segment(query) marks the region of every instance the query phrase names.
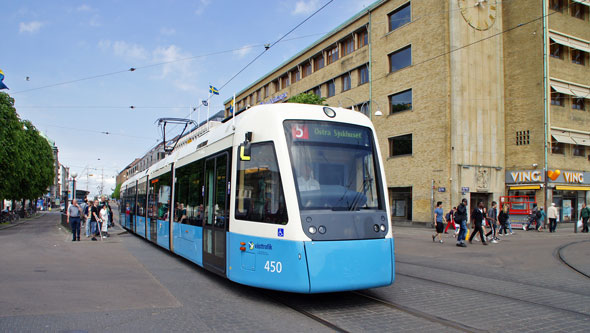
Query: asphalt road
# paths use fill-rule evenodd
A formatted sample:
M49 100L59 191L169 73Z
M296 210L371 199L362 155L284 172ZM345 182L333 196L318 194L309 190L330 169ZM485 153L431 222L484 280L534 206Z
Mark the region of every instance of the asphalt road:
M71 242L71 235L59 226L59 214L47 213L0 232L0 332L103 332L238 331L242 332L373 331L409 331L424 332L459 331L568 332L587 331L590 323L590 279L563 264L558 258L558 248L563 258L583 272L590 272L590 236L561 229L555 234L520 231L496 244L485 247L475 243L467 248L454 247L453 237L446 236L444 244L432 243L429 229L396 228L396 280L393 286L365 291L317 295L297 295L260 290L227 281L120 229L115 229L108 240L95 242L85 238L80 242Z

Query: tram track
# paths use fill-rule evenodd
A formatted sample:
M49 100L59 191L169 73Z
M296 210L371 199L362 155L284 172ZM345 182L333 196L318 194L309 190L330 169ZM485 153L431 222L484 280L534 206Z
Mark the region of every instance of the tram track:
M467 290L483 294L490 295L507 299L517 302L521 303L525 303L530 305L541 306L556 311L560 311L565 312L576 315L581 315L590 318L589 314L582 312L561 308L551 305L539 302L532 301L519 298L491 292L465 286L458 286L455 284L439 281L422 277L404 273L396 272L396 275L404 276L410 278L438 284L463 290Z
M587 242L590 242L590 240L583 240L581 241L577 241L568 243L561 246L557 248L556 252L556 256L559 261L571 269L575 272L585 277L586 278L590 279L590 275L578 269L573 265L568 262L567 261L564 257L562 251L566 248L575 244Z

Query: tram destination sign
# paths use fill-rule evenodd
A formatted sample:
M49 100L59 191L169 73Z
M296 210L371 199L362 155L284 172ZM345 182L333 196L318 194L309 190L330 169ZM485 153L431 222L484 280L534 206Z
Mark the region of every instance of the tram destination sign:
M295 141L320 142L359 145L366 146L370 141L371 136L369 129L363 127L340 124L336 123L316 122L289 122L287 125L292 138Z

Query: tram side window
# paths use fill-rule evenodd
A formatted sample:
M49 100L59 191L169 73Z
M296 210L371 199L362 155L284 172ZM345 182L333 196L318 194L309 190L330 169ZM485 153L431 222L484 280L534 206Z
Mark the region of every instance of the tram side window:
M236 219L277 224L287 224L288 218L283 190L273 143L259 143L251 145L251 159L248 161L238 161L238 175L236 191L236 208L235 213Z
M141 217L145 217L145 213L146 213L145 209L146 195L146 183L142 183L137 185L137 215Z
M130 210L130 216L133 217L135 216L136 212L136 208L135 203L136 205L135 199L136 193L135 186L133 186L129 188L127 193Z
M160 220L168 220L170 211L171 182L171 173L167 173L155 179L151 180L152 185L150 191L150 195L153 191L153 208L151 212L151 217Z
M175 205L175 213L174 218L175 222L192 225L202 226L203 214L203 195L202 191L203 183L204 162L202 160L191 163L176 170Z

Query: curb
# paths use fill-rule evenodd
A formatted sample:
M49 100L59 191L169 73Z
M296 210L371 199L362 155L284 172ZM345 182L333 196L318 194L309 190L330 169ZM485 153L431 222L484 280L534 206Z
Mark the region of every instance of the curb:
M32 217L19 219L19 222L17 223L11 224L4 226L0 227L0 230L8 229L22 224L28 222L28 221L40 218L43 214L39 213L35 213L37 214Z

